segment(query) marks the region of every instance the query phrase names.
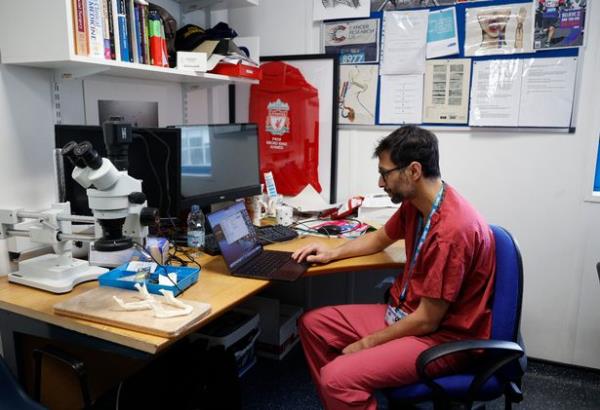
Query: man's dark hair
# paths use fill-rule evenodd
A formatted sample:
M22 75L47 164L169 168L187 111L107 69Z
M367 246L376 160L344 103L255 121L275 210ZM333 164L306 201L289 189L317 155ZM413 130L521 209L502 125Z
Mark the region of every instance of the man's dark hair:
M437 137L431 132L419 127L410 125L401 127L396 130L381 140L375 150L373 156L378 157L384 152L389 152L390 158L396 166L401 167L408 166L411 162L415 161L421 164L424 177L429 178L440 177L438 142Z

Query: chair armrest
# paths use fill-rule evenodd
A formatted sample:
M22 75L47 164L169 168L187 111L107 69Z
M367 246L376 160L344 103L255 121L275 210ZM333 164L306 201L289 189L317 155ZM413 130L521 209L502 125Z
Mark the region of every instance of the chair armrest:
M495 351L495 356L475 376L468 390L468 394L471 398L487 380L495 373L506 364L523 356L525 351L516 343L508 341L494 340L463 340L465 341L448 342L428 349L421 353L417 359L416 365L419 376L436 394L441 395L445 394L443 387L433 381L426 371L427 366L433 361L445 356L461 352L466 352L474 350Z

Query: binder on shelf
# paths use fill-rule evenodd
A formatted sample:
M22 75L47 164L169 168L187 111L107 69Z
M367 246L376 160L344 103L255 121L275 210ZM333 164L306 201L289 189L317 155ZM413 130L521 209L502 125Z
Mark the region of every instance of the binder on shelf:
M87 10L85 6L85 0L72 0L73 27L74 35L75 54L86 56L89 54L89 50L87 28Z

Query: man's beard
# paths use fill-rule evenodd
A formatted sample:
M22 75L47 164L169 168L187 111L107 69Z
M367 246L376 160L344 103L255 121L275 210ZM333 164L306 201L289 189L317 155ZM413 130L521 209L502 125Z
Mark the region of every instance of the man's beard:
M399 192L394 192L391 190L385 189L386 193L390 196L391 201L395 204L401 203L401 202L405 200L406 196Z

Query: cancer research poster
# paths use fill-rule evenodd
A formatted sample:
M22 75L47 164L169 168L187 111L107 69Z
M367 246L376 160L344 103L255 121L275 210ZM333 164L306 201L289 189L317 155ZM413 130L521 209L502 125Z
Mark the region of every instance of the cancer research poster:
M350 64L377 63L379 60L379 19L360 19L362 20L342 21L338 21L324 24L323 31L323 42L326 54L338 54L340 64Z
M535 0L535 16L534 49L548 49L570 47L577 47L583 45L585 24L587 8L587 0L571 0L567 1L553 0Z
M517 3L486 7L471 7L466 9L466 20L465 24L466 30L464 49L465 56L502 55L520 53L528 53L533 51L533 3Z

